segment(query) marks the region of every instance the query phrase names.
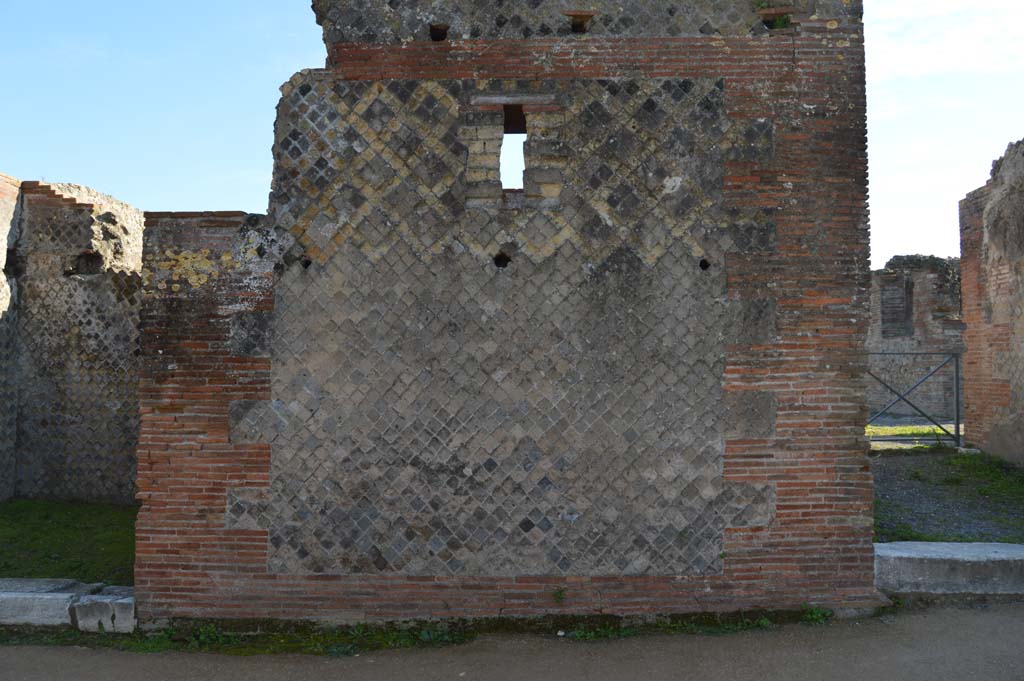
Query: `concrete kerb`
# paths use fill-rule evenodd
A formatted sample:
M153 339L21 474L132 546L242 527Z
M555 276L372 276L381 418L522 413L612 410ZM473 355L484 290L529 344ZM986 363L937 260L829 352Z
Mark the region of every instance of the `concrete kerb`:
M888 595L921 594L945 596L963 595L972 596L1003 596L1024 595L1024 545L1007 544L900 542L887 544L876 544L875 572L877 589Z
M105 587L101 584L84 584L71 580L2 579L0 583L0 625L31 626L74 626L83 631L129 633L135 630L136 623L134 599L131 590L123 587Z

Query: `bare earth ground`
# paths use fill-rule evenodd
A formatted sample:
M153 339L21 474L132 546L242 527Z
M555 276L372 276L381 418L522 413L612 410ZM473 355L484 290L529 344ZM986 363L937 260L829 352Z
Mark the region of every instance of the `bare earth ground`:
M940 451L936 453L886 453L873 455L872 464L876 487L876 541L956 541L1024 543L1024 472L979 455L966 455Z
M1024 604L1010 604L978 609L946 608L822 626L790 625L773 630L718 636L656 636L604 642L578 643L552 637L504 636L483 638L471 644L440 649L386 652L341 659L290 656L237 658L210 655L173 653L148 655L69 648L0 648L0 677L6 681L205 681L217 679L226 681L351 680L380 681L413 680L505 680L610 681L617 680L788 681L960 681L970 679L1018 681L1024 678Z

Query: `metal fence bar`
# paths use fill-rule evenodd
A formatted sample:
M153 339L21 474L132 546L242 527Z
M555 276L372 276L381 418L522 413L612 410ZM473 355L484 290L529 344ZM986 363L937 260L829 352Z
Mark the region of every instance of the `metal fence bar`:
M874 356L937 356L950 357L958 355L960 353L938 352L911 352L871 352L867 355Z
M944 426L940 424L929 415L913 403L905 396L909 394L909 390L905 395L901 396L897 402L902 401L904 402L945 433L952 439L955 439L954 435L947 430ZM869 375L895 394L899 395L899 392L895 389L869 371Z
M925 352L878 352L868 354L874 356L939 356L946 357L945 361L926 375L908 390L902 393L877 376L871 370L866 373L897 397L868 421L869 425L887 413L898 403L903 402L942 431L947 436L959 447L963 445L960 396L961 390L961 353ZM911 401L909 397L914 391L952 362L954 366L955 435L951 432ZM890 438L876 437L871 440L893 442L924 438Z
M961 390L961 358L959 354L955 354L955 366L954 389L956 444L958 448L963 447L963 439L961 427L961 400L960 396Z
M890 409L901 401L906 401L905 398L951 362L953 358L949 357L946 361L934 369L903 394L893 388L884 381L869 371L868 374L885 387L897 395L897 399L895 399L869 420L869 425L886 413Z

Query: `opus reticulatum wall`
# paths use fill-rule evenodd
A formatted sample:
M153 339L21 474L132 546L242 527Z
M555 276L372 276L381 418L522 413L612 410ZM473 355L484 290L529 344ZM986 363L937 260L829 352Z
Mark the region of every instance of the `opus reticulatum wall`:
M0 499L12 496L131 503L135 496L135 455L138 431L138 319L141 294L142 213L122 202L79 185L17 181L0 175L0 241L4 242L4 275L0 290Z
M13 259L13 245L16 239L18 205L20 192L20 182L6 175L0 175L0 277L0 502L14 495L16 475L17 384L15 363L17 330L16 283L14 276L15 263L7 261Z
M137 593L142 618L205 617L354 621L562 613L629 615L803 605L873 605L872 490L863 431L869 292L863 50L859 3L803 3L785 30L769 30L748 3L594 5L595 17L576 30L558 2L542 2L511 17L466 1L393 10L387 2L315 2L329 52L328 68L301 72L283 87L276 128L274 183L267 217L232 214L148 214L144 261ZM503 134L526 127L524 190L503 191L498 168Z

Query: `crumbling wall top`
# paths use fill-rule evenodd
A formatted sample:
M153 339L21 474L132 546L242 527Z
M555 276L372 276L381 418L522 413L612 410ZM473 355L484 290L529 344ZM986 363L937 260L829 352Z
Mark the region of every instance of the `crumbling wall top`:
M947 303L950 310L955 310L959 315L960 299L960 283L961 279L959 258L945 258L929 255L901 255L892 257L887 263L884 269L876 273L883 275L890 273L901 273L908 275L915 273L923 273L935 275L933 282L936 293Z
M395 43L431 40L431 27L446 27L449 39L515 39L566 36L573 34L573 17L586 23L586 33L601 36L640 37L669 37L691 35L747 35L767 32L761 12L765 10L791 8L793 19L835 20L838 24L859 23L862 12L862 0L795 0L791 2L758 0L689 0L685 3L662 0L589 0L577 3L564 0L429 0L422 2L404 2L393 0L313 0L313 8L328 45L340 43Z
M1005 155L993 164L992 179L989 185L992 193L991 198L985 210L984 219L986 227L985 239L988 246L989 257L1003 260L1009 263L1017 263L1024 258L1024 140L1009 145Z
M16 212L18 195L20 190L20 181L12 177L0 173L0 269L6 268L7 250L12 247L16 236Z
M75 220L58 212L50 216L36 215L27 221L23 233L19 235L18 247L24 257L43 256L57 257L64 260L85 254L94 254L102 259L101 269L137 272L141 271L144 224L143 212L122 201L84 186L65 183L46 183L33 181L22 184L25 195L35 197L31 203L26 204L26 211L48 211L59 206L65 211L77 213Z

